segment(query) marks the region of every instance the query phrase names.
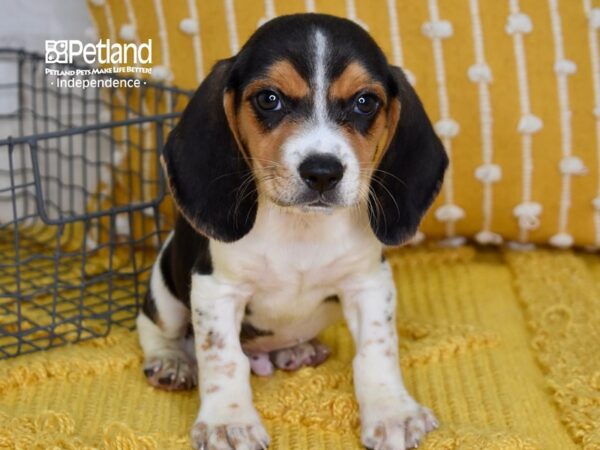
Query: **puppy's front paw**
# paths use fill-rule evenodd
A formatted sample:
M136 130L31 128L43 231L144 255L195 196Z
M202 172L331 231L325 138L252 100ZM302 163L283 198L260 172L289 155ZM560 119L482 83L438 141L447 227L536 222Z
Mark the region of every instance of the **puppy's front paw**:
M190 389L194 387L197 383L197 369L196 364L183 354L179 354L174 352L148 357L144 363L144 373L149 383L153 386L157 388L170 391Z
M361 438L363 443L367 448L381 450L403 450L418 447L421 440L427 433L438 427L438 422L431 410L412 401L409 405L396 407L396 412L392 413L386 407L382 408L382 413L375 413L370 417L366 417L362 426Z
M192 447L197 450L263 450L268 448L270 439L262 424L258 423L245 425L239 424L209 425L201 421L195 423L191 431Z

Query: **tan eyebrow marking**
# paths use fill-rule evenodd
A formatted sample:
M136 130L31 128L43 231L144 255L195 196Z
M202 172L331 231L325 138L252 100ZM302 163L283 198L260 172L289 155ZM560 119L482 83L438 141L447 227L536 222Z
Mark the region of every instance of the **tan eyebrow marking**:
M382 103L381 109L372 125L368 134L363 136L349 130L343 130L355 150L360 165L376 165L386 151L393 136L399 115L400 105L395 99L388 105L387 91L380 82L374 80L364 66L356 61L351 61L346 67L339 77L332 82L329 88L329 97L333 100L346 100L351 98L359 92L364 91L369 91L377 95Z
M294 98L302 98L308 95L310 90L308 83L301 76L289 60L279 60L270 67L265 76L249 84L245 91L246 98L261 89L269 88L276 88L286 96Z
M384 88L380 83L373 80L368 72L359 62L353 61L346 67L339 77L332 82L329 89L329 97L335 99L347 99L351 97L361 90L366 90L371 91L377 95L385 105L386 99L386 92Z

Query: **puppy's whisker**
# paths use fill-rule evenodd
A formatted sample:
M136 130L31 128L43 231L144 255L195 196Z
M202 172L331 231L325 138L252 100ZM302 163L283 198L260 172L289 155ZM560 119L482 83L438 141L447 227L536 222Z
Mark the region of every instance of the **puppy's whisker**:
M234 219L236 223L239 209L243 201L251 195L256 192L256 188L253 184L254 178L254 173L250 173L244 177L242 182L236 191L236 199L232 213ZM251 185L253 189L248 190Z
M380 217L383 221L384 229L387 229L387 219L380 201L378 197L373 190L371 185L369 188L370 193L369 198L369 203L373 202L374 208L373 212L369 207L368 212L369 215L374 214L375 221L378 222Z
M361 165L360 172L361 174L378 173L391 177L395 179L404 186L407 187L407 183L403 180L397 176L390 172L381 169L375 168L363 168Z
M385 184L374 175L372 178L372 181L376 182L388 195L392 201L399 216L401 213L400 208L395 198Z

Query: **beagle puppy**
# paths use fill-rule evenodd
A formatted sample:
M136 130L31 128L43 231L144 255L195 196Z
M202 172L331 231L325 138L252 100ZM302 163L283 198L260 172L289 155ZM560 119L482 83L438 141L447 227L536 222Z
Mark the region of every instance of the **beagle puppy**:
M150 384L165 390L187 389L199 384L201 406L190 436L195 449L265 449L270 440L253 405L249 377L250 371L266 376L276 368L291 370L325 361L328 349L315 339L320 330L344 317L356 344L353 366L355 390L360 409L362 442L369 448L397 450L414 447L438 423L430 410L418 404L405 389L400 370L395 316L396 292L390 267L382 253L383 245L398 245L411 237L441 186L448 158L418 98L400 68L389 65L382 51L364 29L348 20L320 14L303 14L278 17L259 28L236 56L218 62L196 92L167 141L162 160L172 194L180 214L153 267L149 290L137 324L145 357L144 372Z

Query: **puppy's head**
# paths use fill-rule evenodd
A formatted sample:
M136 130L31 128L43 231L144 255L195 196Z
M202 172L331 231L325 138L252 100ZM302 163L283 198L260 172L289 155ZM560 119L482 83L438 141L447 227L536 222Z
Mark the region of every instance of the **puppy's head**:
M164 163L172 192L180 211L196 229L214 239L233 242L249 232L255 220L258 199L309 213L327 212L333 209L368 204L370 222L375 234L384 244L398 244L413 234L440 187L448 159L417 96L400 69L389 65L379 47L362 28L350 21L325 15L303 14L279 17L257 30L236 57L218 62L195 94L177 127L171 132L163 153Z

